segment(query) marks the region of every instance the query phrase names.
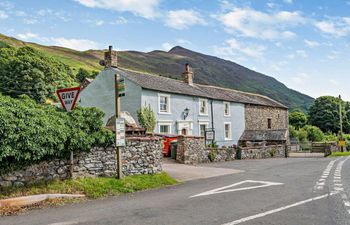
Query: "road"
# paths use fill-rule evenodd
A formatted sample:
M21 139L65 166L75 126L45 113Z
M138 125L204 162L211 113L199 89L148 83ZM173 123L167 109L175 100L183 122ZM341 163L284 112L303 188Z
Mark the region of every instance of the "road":
M275 159L236 161L209 165L207 166L244 170L245 172L186 182L175 186L98 200L68 205L62 207L31 211L26 214L17 216L0 218L0 225L62 225L85 224L91 225L122 224L136 225L141 224L168 224L172 225L181 224L204 224L219 225L226 224L259 225L263 224L288 225L337 225L350 224L350 181L350 162L347 158L343 158Z

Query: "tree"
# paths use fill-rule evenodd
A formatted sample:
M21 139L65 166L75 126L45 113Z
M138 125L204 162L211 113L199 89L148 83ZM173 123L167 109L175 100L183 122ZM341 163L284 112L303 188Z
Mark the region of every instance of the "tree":
M89 78L93 79L97 76L98 72L94 71L91 72L91 73L85 69L82 68L81 67L76 75L76 78L77 82L81 83L87 78Z
M340 128L339 123L339 107L340 99L335 97L329 96L324 96L317 98L314 103L310 108L309 111L309 122L311 125L319 127L323 132L329 132L336 133L338 132ZM344 120L346 126L347 119L345 115L344 114ZM343 115L344 113L344 106L343 108Z
M149 104L148 106L140 107L142 108L137 111L138 120L141 126L146 129L147 132L153 132L155 128L156 123L156 119L154 111L151 108Z
M307 124L307 117L303 112L299 111L294 111L290 113L289 114L289 121L290 125L294 126L297 129L299 129L303 127Z
M12 48L0 48L0 92L17 98L19 95L26 94L35 100L36 102L43 103L47 97L56 99L55 93L56 89L77 85L74 81L74 76L70 68L66 65L30 47L23 47L18 49Z
M301 129L307 133L307 139L310 141L323 141L325 136L324 135L320 128L314 126L308 125L307 125Z

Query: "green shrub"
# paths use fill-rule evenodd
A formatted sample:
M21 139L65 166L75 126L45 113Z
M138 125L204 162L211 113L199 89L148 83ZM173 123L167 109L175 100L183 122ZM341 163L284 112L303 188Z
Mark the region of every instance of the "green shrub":
M141 126L146 129L147 132L153 132L155 128L156 124L156 119L154 111L151 108L149 104L148 106L140 107L142 108L137 111L138 120Z
M18 99L14 99L0 94L0 174L10 171L14 169L43 160L55 157L66 157L70 151L88 151L94 146L104 146L112 144L114 140L112 132L103 129L101 120L104 114L100 111L94 108L81 108L77 107L72 113L67 113L57 107L38 104L27 96L22 96Z
M307 135L307 139L310 141L323 141L324 139L324 134L321 130L321 129L315 126L307 125L300 129L306 131Z

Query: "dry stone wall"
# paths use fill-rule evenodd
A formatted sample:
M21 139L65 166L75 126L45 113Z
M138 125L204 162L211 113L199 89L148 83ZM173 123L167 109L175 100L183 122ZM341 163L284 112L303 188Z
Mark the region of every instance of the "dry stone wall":
M178 137L177 158L176 160L180 163L189 164L195 164L213 162L218 162L231 161L236 159L239 154L237 152L237 147L223 148L206 148L204 142L203 138L199 137L180 136ZM241 153L240 155L241 159L261 159L266 158L285 157L285 145L275 145L261 146L253 146L241 148Z
M124 175L146 174L154 174L162 171L161 163L162 155L162 140L156 137L145 137L135 139L130 137L127 141L127 145L122 149L123 155L123 171ZM27 167L21 170L16 171L0 176L0 187L17 186L21 186L42 181L47 181L55 179L64 179L70 177L70 160L66 159L44 161ZM75 155L74 154L73 177L94 177L103 176L108 177L115 176L117 168L116 152L114 147L109 147L105 148L94 148L87 152L81 152Z

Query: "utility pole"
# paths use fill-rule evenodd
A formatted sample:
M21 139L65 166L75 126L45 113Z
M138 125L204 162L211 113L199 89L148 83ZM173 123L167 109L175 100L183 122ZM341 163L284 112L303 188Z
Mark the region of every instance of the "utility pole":
M115 73L115 126L116 144L117 162L117 178L120 179L121 179L123 175L122 172L122 161L121 148L118 146L117 141L117 121L120 116L120 105L119 88L118 84L119 80L119 77L117 73Z
M342 143L343 139L343 123L342 119L343 121L342 114L342 102L341 95L339 95L339 111L340 127L340 140ZM344 150L344 146L340 146L341 148L341 152L345 151Z

